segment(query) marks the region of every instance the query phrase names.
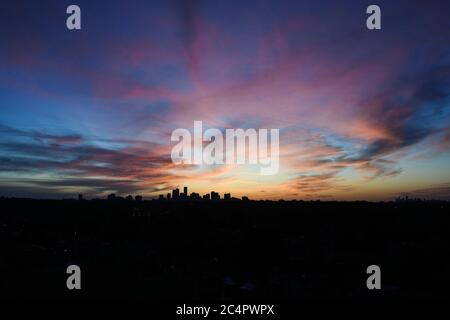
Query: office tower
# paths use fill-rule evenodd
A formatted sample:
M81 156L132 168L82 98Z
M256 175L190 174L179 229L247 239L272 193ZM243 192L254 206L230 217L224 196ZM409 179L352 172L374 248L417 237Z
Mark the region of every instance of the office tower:
M174 200L179 198L179 188L177 188L173 190L172 193L172 199L174 199Z
M220 196L219 193L212 191L211 194L211 200L220 200Z
M190 195L190 199L194 200L198 200L200 199L200 195L198 193L192 192Z

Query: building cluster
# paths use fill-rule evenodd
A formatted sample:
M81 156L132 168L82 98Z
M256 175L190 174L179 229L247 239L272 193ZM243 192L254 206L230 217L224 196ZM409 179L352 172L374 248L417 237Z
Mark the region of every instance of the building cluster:
M216 201L221 200L221 196L218 192L212 191L209 193L202 196L198 193L194 192L188 194L188 187L184 187L181 193L179 188L174 189L171 193L167 193L165 197L163 194L159 195L159 200L208 200ZM107 200L114 201L121 200L134 201L142 201L143 199L142 195L137 195L134 197L131 195L124 197L112 193L107 196ZM238 200L249 201L249 198L247 196L243 196L241 199L237 198L231 196L231 193L225 193L222 200ZM79 201L83 201L84 199L83 195L79 193L78 198Z
M136 201L142 201L143 199L144 198L140 195L137 195L133 198L133 196L131 195L126 196L125 198L120 196L116 196L116 194L112 193L107 196L107 200L124 200L131 201L134 199ZM82 195L79 195L79 200L83 200Z
M211 200L216 201L221 200L221 196L218 192L212 191L209 193L202 196L201 197L199 193L193 192L190 195L188 192L188 188L185 186L182 193L179 188L174 189L171 193L167 193L165 197L162 195L159 196L159 200ZM230 193L225 193L223 199L226 200L240 200L240 199L232 197ZM250 200L245 195L241 200Z

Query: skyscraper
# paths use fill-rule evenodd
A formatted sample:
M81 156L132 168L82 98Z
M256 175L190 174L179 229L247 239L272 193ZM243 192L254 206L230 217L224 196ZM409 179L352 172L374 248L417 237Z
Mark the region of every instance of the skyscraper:
M212 191L211 194L211 200L220 200L220 196L219 193Z

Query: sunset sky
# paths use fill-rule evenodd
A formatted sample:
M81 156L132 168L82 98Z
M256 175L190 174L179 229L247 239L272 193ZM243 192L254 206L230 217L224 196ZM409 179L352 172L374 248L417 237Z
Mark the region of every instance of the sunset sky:
M0 16L0 196L51 198L74 197L81 192L87 197L103 197L110 193L142 195L148 198L168 193L172 188L185 186L201 194L213 191L257 199L390 200L402 194L427 198L450 199L450 1L252 1L248 0L170 1L49 1L7 1L1 1ZM280 128L280 169L277 175L261 176L256 166L175 166L171 160L171 132L179 127L193 130L193 120L201 120L206 128ZM69 31L66 27L66 7L78 3L82 12L82 31ZM378 3L382 13L382 30L369 31L366 27L366 7Z

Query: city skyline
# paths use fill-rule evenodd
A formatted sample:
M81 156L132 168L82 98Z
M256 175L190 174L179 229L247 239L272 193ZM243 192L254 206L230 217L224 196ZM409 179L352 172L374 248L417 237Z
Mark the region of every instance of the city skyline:
M185 184L200 194L214 191L252 199L357 200L391 200L402 195L421 198L450 200L450 66L448 2L379 1L383 24L381 30L368 30L365 24L367 1L220 1L135 1L132 6L122 1L97 2L81 0L77 2L82 11L82 29L69 31L65 24L67 2L48 0L3 3L0 17L0 196L62 199L82 194L92 198L116 194L139 194L147 198L158 198ZM261 177L259 165L175 165L171 160L171 133L177 128L191 128L194 121L203 121L204 128L279 128L280 161L278 174Z

